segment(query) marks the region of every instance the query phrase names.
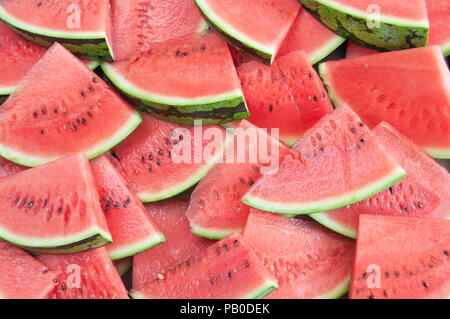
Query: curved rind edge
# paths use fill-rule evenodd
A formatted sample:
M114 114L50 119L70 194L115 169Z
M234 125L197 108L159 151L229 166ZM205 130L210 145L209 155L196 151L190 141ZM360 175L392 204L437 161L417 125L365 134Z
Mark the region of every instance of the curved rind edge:
M144 239L134 243L113 249L107 249L109 256L111 260L117 260L125 258L130 257L145 250L149 249L163 243L167 240L162 233L157 233Z

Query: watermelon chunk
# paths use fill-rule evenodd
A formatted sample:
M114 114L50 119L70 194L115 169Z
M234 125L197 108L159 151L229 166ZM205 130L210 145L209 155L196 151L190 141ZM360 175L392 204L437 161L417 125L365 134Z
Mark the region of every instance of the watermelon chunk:
M51 271L41 263L19 248L0 239L0 299L44 299L53 290L58 274Z
M223 143L226 132L218 127L203 127L181 126L159 120L143 114L143 123L132 135L114 149L115 154L123 171L129 180L130 189L135 192L140 200L144 202L152 202L168 198L176 195L195 185L211 168L217 159L221 157L223 152ZM222 136L222 141L203 139L203 132L210 129ZM210 157L205 156L206 150L211 148L215 149L215 155ZM190 156L180 155L186 147ZM178 154L175 160L172 155ZM196 142L201 138L200 143Z
M17 88L0 109L0 155L16 163L27 166L37 166L81 151L91 158L98 156L111 148L127 136L138 126L141 121L140 115L124 102L94 73L81 62L60 45L56 43L30 71L21 81Z
M99 60L113 60L113 54L111 50L111 17L109 0L102 0L74 1L70 0L44 1L39 2L26 0L2 0L0 4L0 19L9 24L12 29L22 37L40 46L49 47L55 42L60 43L73 53L83 58Z
M297 51L276 59L271 68L256 62L246 63L238 68L238 74L241 81L244 94L251 116L248 120L257 126L263 128L278 128L281 141L291 146L310 128L323 116L332 112L333 108L325 89L318 75L309 62L304 51Z
M277 173L261 177L242 199L244 203L265 211L287 214L301 214L317 212L343 207L369 197L387 188L405 176L404 170L394 162L392 158L377 141L355 113L348 106L344 105L331 114L324 117L300 139L291 152L283 161Z
M0 203L0 237L15 244L22 246L31 251L50 253L64 253L77 252L102 246L112 241L105 219L99 203L99 197L88 160L80 153L69 157L7 177L0 178L0 192L2 196Z
M138 299L238 299L262 298L279 286L265 268L240 234L234 234L218 242L199 253L166 274L165 278L155 280L145 287L131 293L132 297Z
M151 282L160 278L164 278L167 272L172 270L193 256L198 254L204 249L212 245L213 241L193 235L190 231L189 222L185 214L188 207L188 201L178 199L174 198L169 200L162 201L145 205L149 214L158 226L164 233L167 239L165 243L153 248L137 254L133 258L133 289L141 289Z
M126 180L114 166L112 162L113 158L105 154L91 161L92 169L94 177L100 197L102 207L113 241L114 242L106 247L110 258L114 260L125 258L164 242L165 240L164 236L153 221L148 215L143 205L133 192L131 192L126 184Z
M360 215L365 214L403 216L427 218L450 219L450 174L442 167L427 155L418 147L399 133L387 123L380 123L372 132L377 139L391 155L397 163L401 165L407 173L406 177L387 189L365 200L335 211L314 214L310 216L326 226L346 236L356 238Z
M108 255L106 248L101 248L90 251L75 254L57 255L39 255L37 258L51 270L60 273L57 281L57 285L49 295L47 299L128 299L128 294L121 279Z
M362 215L360 219L356 252L356 258L353 271L350 292L350 298L355 299L417 299L428 298L432 299L449 298L450 294L450 221L386 216Z
M289 148L283 145L276 139L267 135L267 131L259 129L247 121L243 120L235 131L232 143L228 143L226 161L216 164L213 168L200 182L191 195L189 207L186 213L189 220L192 232L196 235L213 239L221 239L235 232L242 232L246 222L250 207L242 203L240 199L261 175L267 173L271 174L278 166L280 161L289 153ZM248 143L246 138L248 135Z
M270 65L275 57L282 43L293 23L300 9L300 7L296 1L288 0L279 0L275 2L268 3L257 0L249 0L245 1L235 0L222 1L218 0L195 0L202 13L208 21L229 43L253 58L266 64Z
M320 226L316 223L299 219L288 219L282 216L251 209L243 235L248 243L252 246L264 265L278 281L279 288L266 298L273 299L319 299L340 298L348 289L354 257L355 244L352 240L338 235Z
M320 73L336 106L346 103L356 112L369 127L373 127L383 121L388 122L435 158L450 158L450 73L440 50L437 46L378 54L343 60L327 62L320 65Z

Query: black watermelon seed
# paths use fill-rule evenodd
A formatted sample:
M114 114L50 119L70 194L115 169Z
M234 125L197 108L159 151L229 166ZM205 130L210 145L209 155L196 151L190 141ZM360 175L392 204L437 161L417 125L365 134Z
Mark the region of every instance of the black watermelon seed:
M91 92L92 91L95 89L90 85L89 84L88 88Z
M97 77L93 77L92 80L94 83L98 83L98 81Z
M311 80L313 76L312 73L309 73L309 77Z
M54 111L55 114L58 114L58 109L55 108Z
M269 107L269 111L272 112L273 110L273 105L270 105Z
M147 168L150 173L152 170L152 166L150 165L148 165Z
M119 208L121 206L117 203L116 203L113 205L117 208Z
M165 139L166 146L167 145L171 144L170 143L170 140L169 139Z
M45 199L43 203L43 207L45 207L47 205L48 201L48 199Z
M186 52L183 52L182 55L184 57L188 55Z
M176 56L177 56L181 53L180 52L178 49L176 52Z
M356 128L351 128L351 132L354 133L356 133Z
M384 290L383 293L386 298L388 294L386 290Z
M34 204L33 201L30 201L28 204L28 208L32 208Z
M42 128L40 131L41 136L42 135L44 135L44 130Z
M40 3L37 3L37 7L40 7L42 4L42 2L38 2Z
M442 252L447 256L449 256L450 253L449 252L445 250L445 251Z
M84 118L82 118L81 122L84 126L85 125L87 124L87 120Z
M159 149L158 153L161 157L163 154L163 150Z
M362 127L365 125L362 123L360 123L359 126Z
M108 204L104 207L108 210L110 207L110 205Z
M204 45L202 45L201 48L202 51L205 51L206 50L206 46Z
M43 115L46 115L47 111L46 108L42 108L41 111Z
M33 112L33 115L36 119L37 115L37 112L35 112L37 111Z
M127 198L126 200L129 204L131 202L131 198Z
M315 96L313 96L314 101L317 101L317 97Z
M248 262L244 262L244 266L247 268L250 266Z
M55 284L58 283L58 279L56 278L54 278L53 281Z
M399 277L400 276L399 272L396 272L394 273L395 277Z
M232 278L232 272L228 272L228 277L231 278Z
M58 209L58 213L62 213L62 209L63 211L62 207L59 207Z
M229 248L227 244L224 244L223 248L227 251L229 250Z
M389 272L385 272L386 279L387 278L389 278Z
M41 272L44 274L48 273L50 271L48 270L50 269L46 268Z
M375 299L375 298L372 294L371 296L370 294L369 299Z
M77 126L76 125L72 125L72 131L73 131L77 130Z
M160 166L160 161L158 159L156 162L157 166Z
M420 209L423 208L423 204L420 202L418 202L417 205Z
M146 159L145 156L142 156L141 161L144 163Z
M360 142L364 144L365 142L365 140L361 138L360 141Z
M113 202L110 198L108 201L109 204L112 204Z
M211 285L214 285L215 281L215 280L213 277L210 281Z
M89 117L92 117L92 114L89 110L87 113Z
M429 284L427 282L423 282L423 286L426 288L429 288Z
M237 247L239 243L238 244L238 240L235 240L234 242L234 246Z
M362 277L365 279L367 276L366 272L365 274L364 272Z
M153 158L152 154L151 154L147 157L151 160L153 159Z
M84 91L80 91L82 92L80 93L82 97L85 97L85 95Z
M123 207L126 208L128 207L128 204L127 203L123 203Z
M15 204L17 204L18 203L20 199L19 198L15 198L14 203Z
M250 179L249 184L251 187L254 183L254 181Z
M325 93L322 93L322 98L325 98L326 97Z
M324 152L324 147L322 145L320 148L321 153L322 152Z
M393 187L389 187L389 193L392 194L393 192Z

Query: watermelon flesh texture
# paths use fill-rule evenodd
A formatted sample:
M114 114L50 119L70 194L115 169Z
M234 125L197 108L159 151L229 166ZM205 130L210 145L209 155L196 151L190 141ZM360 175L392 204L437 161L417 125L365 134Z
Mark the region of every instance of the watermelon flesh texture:
M114 160L111 155L105 154L91 161L92 169L97 188L99 192L101 204L111 235L113 239L113 243L107 246L106 248L111 259L115 260L131 256L142 251L164 242L165 238L156 225L147 213L143 205L134 193L130 191L124 178L111 161Z
M249 1L229 0L231 1L207 0L195 0L203 14L212 26L232 45L243 51L248 55L266 64L270 65L275 57L283 41L296 18L300 9L300 5L295 1L289 0L278 0L277 2Z
M57 255L39 255L37 258L51 270L59 273L57 284L48 296L48 299L128 299L128 294L121 279L114 266L113 262L109 259L108 254L105 248L101 248L90 251L75 254Z
M285 214L301 214L317 212L343 207L369 197L387 188L405 176L405 172L380 145L360 119L348 106L344 105L336 110L333 114L325 116L298 141L291 153L286 156L277 173L263 176L256 183L244 196L242 202L261 210Z
M313 222L299 219L288 219L282 216L251 209L243 235L248 243L252 246L264 265L278 281L279 288L266 298L271 299L287 299L338 298L344 294L348 289L354 257L355 244L352 240L338 235L324 228Z
M115 57L115 61L129 60L134 57L147 54L152 51L152 44L157 43L164 42L171 39L184 36L188 34L198 32L204 23L199 10L195 4L194 0L168 0L155 2L136 0L111 0L113 28L113 41Z
M58 274L51 271L41 263L19 248L11 244L0 239L0 299L44 299L53 289L55 285L54 280L57 279Z
M62 159L0 179L0 191L3 195L0 205L0 237L10 242L24 247L28 250L38 252L65 253L82 251L102 246L112 241L104 216L99 203L99 197L88 160L82 153Z
M89 69L81 62L60 45L56 43L32 68L22 80L17 88L0 109L0 155L12 161L25 166L37 166L75 153L82 152L91 158L98 156L111 148L127 136L138 126L141 121L140 115L128 105Z
M238 68L238 75L241 80L243 92L251 115L249 121L259 127L264 128L278 128L281 141L291 146L310 128L321 118L327 114L332 113L333 107L327 95L324 87L318 75L309 62L304 51L296 51L276 59L272 66L268 67L256 62L246 63Z
M5 159L0 157L0 178L8 176L13 175L27 169L27 168L14 163L9 161Z
M369 127L373 127L383 121L388 122L435 158L450 158L450 73L440 50L436 45L431 47L377 54L350 59L328 62L320 65L320 73L328 89L329 94L336 106L346 103L356 112Z
M450 221L386 216L362 215L360 219L355 261L349 295L351 299L436 299L449 298L450 294Z
M202 251L166 274L165 278L155 280L142 289L132 292L131 297L138 299L239 299L262 298L278 286L274 279L264 267L246 241L238 234L233 234Z
M189 222L185 214L188 207L188 201L174 198L168 200L147 204L146 207L150 216L164 233L167 239L164 243L153 248L137 254L133 258L133 273L132 277L133 281L133 289L141 289L153 281L163 277L170 271L193 256L198 254L203 250L212 245L214 241L195 236L190 231Z
M233 143L227 143L226 161L216 164L213 168L200 182L191 195L189 207L186 213L189 220L192 232L196 235L213 239L221 239L235 232L242 232L247 219L250 207L242 203L240 199L262 174L270 174L278 167L279 163L289 152L289 148L280 143L277 139L267 135L267 131L259 129L244 119L234 133Z
M359 221L359 216L363 214L400 216L424 218L450 219L450 174L442 167L410 141L399 133L387 123L380 123L372 132L377 139L394 159L398 163L402 166L407 173L406 177L387 189L363 201L335 211L313 214L312 217L326 226L346 236L356 238Z
M198 144L194 139L196 134L200 139L209 127L225 139L225 131L218 127L207 126L203 127L182 126L156 119L148 115L143 114L143 123L132 135L114 149L115 154L123 171L127 176L131 190L135 192L140 200L144 202L153 202L174 196L196 184L210 169L216 160L215 156L219 157L223 154L223 140L201 139ZM205 151L211 148L214 156L202 156L206 154L212 154Z

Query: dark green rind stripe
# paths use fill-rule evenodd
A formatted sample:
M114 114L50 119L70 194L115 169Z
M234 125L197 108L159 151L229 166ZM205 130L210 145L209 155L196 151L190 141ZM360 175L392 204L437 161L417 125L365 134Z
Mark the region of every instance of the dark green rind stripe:
M339 11L325 5L315 0L298 0L303 6L307 10L317 19L320 21L332 31L360 46L378 51L392 51L417 47L422 47L426 45L428 40L428 28L422 27L405 26L387 23L381 21L379 27L373 28L369 28L366 19L352 15L348 13Z
M44 47L49 47L53 45L53 43L58 42L71 52L79 57L79 58L93 60L102 62L107 61L113 61L111 53L105 38L89 39L79 39L61 38L53 37L32 33L26 30L14 26L5 21L4 21L10 28L23 38L37 45Z

